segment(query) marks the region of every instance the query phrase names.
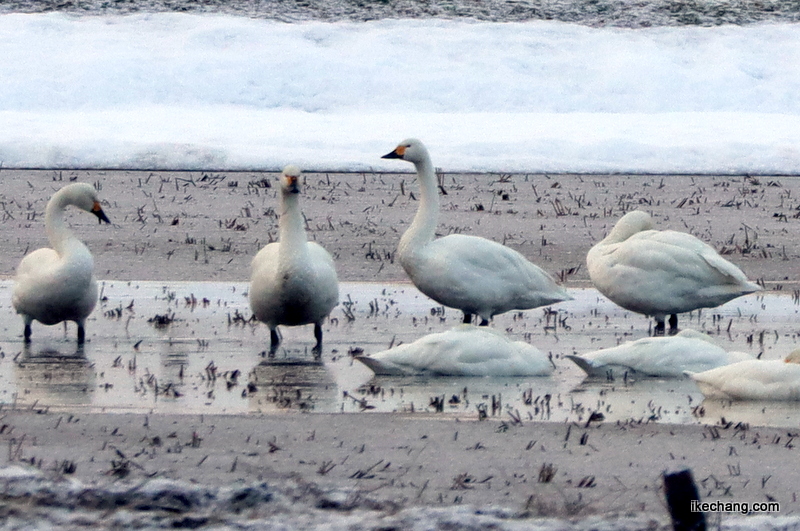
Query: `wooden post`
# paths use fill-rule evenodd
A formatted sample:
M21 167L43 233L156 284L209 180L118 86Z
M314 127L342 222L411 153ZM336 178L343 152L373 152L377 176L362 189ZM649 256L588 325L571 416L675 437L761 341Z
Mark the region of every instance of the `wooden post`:
M704 512L694 511L692 506L700 501L698 491L691 472L688 468L674 473L664 473L664 485L666 500L672 520L674 531L706 531L706 525Z

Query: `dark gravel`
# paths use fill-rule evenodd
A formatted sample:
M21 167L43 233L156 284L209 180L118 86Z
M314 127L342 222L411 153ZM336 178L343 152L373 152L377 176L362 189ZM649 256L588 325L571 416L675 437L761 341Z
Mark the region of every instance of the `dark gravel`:
M461 18L502 22L541 20L555 20L598 27L605 26L636 28L655 26L710 26L726 24L749 24L763 22L795 22L800 20L800 0L524 0L260 0L56 0L0 1L0 13L36 13L58 11L83 15L112 15L159 12L215 13L287 21L364 21L391 18Z

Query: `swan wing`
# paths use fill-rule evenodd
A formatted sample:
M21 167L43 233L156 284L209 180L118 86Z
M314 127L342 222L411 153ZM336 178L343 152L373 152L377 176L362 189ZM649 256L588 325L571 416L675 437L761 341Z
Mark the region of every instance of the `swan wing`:
M372 369L376 374L407 374L428 373L444 376L533 376L548 375L552 373L552 366L546 356L534 347L523 342L513 342L494 330L463 325L448 331L427 335L413 342L371 355L357 358Z
M91 255L87 261L66 262L55 250L48 248L41 248L25 256L19 264L12 293L12 305L19 314L26 315L43 323L49 325L68 320L78 321L86 318L95 307L98 296L96 281L92 273Z
M403 264L417 287L428 296L447 306L478 314L487 319L493 315L514 309L528 309L571 299L562 287L558 286L550 275L533 264L516 251L493 241L478 237L462 235L451 235L433 241L426 245L422 251Z
M581 357L590 362L595 374L602 373L604 367L609 366L627 367L636 372L657 377L680 377L686 371L700 372L729 363L728 353L722 348L704 339L677 335L677 336L644 338L614 347L586 353Z
M754 359L739 362L700 373L690 375L706 397L745 400L800 400L800 365L785 362L781 360L758 360Z
M308 246L310 261L309 266L313 272L313 281L314 291L318 300L319 311L327 315L338 304L339 298L339 294L338 279L334 261L330 253L321 246L314 242L310 242Z
M738 284L748 284L747 278L739 268L730 262L721 257L714 248L690 234L668 230L664 231L648 231L653 234L644 235L653 241L689 252L698 260L702 260L705 264L731 283Z
M59 254L54 250L50 248L40 248L29 253L21 260L16 272L16 279L18 283L29 282L32 281L27 279L34 279L38 277L47 275L62 264L62 260Z
M712 248L690 235L671 231L651 231L639 232L623 242L604 245L599 244L592 248L587 256L590 276L597 288L614 302L628 309L649 315L657 314L679 313L703 307L714 307L738 296L760 290L758 286L747 281L745 275L734 265L720 257Z
M278 242L273 242L263 247L251 261L251 269L253 274L265 267L272 267L277 268L278 256L280 245Z

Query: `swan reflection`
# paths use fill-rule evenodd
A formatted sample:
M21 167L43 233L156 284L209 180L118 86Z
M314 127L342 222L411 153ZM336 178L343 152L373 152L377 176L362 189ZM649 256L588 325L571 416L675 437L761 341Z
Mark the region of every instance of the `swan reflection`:
M83 347L72 344L59 348L24 345L22 353L15 362L15 376L17 391L17 401L27 404L37 404L42 406L57 405L87 405L91 403L94 390L96 375L94 365L86 356Z

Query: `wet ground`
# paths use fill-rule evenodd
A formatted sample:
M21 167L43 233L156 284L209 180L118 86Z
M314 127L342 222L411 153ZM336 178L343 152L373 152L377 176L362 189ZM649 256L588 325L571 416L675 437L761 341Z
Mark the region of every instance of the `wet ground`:
M311 327L282 328L283 342L274 356L267 355L268 329L250 320L246 283L103 281L101 301L87 325L87 343L81 350L76 347L74 325L46 327L34 323L33 343L27 348L21 341L21 321L10 307L10 281L0 283L0 325L4 338L0 343L0 402L20 408L76 411L232 414L298 412L392 412L477 418L481 409L493 417L585 422L592 412L601 412L608 421L653 421L671 423L717 423L721 418L763 425L800 426L800 404L754 404L705 401L692 381L661 379L584 380L584 374L563 356L588 351L647 336L651 323L642 316L621 310L592 289L571 289L575 300L552 307L498 316L491 325L550 354L557 369L553 377L501 378L376 377L352 356L360 352L373 353L459 324L461 313L437 306L408 284L342 283L340 304L324 328L324 348L320 361L310 353L314 342ZM684 315L681 326L708 331L723 348L749 352L767 359L780 358L798 346L798 331L795 324L800 307L796 293L775 293L740 298L712 311ZM440 412L432 403L437 399L445 403Z

